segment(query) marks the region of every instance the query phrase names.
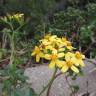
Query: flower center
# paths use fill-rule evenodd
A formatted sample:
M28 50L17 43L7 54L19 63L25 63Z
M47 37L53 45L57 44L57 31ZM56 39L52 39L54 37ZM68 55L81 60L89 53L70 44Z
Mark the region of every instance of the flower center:
M70 61L65 62L67 63L68 67L70 67L74 64L72 63L74 62Z
M41 52L39 48L36 49L36 54L39 54Z
M82 57L80 53L78 51L75 56L77 57L75 58L81 59Z
M56 60L58 57L58 55L57 54L53 54L51 57L52 60Z

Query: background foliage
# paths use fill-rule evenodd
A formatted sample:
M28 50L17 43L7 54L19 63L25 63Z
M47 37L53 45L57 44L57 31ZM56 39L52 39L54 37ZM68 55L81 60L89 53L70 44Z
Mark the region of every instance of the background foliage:
M6 2L2 2L5 4L1 4L1 15L6 15L6 13L11 13L11 14L20 12L25 14L25 20L28 21L28 22L24 28L24 33L23 33L19 35L22 40L31 40L32 44L34 45L38 40L39 39L47 33L51 32L52 34L56 34L59 36L66 35L76 43L75 45L77 46L77 45L81 46L79 47L80 51L82 49L87 56L90 57L90 50L92 54L91 58L92 57L96 54L95 49L96 44L95 43L94 45L96 37L95 39L96 32L95 34L96 10L96 1L94 0L27 0L29 1L23 0L3 0ZM86 51L86 48L90 48L88 49ZM92 50L91 48L92 46ZM21 36L22 35L24 36Z

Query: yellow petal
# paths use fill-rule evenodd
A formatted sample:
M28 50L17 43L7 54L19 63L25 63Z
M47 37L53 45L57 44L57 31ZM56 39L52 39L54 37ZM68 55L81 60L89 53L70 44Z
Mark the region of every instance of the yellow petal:
M85 55L82 55L82 59L85 59Z
M42 44L46 45L50 45L52 43L48 41L49 40L44 39L40 41L42 42Z
M36 55L36 62L39 62L40 60L40 56L38 55Z
M72 58L76 56L72 53L70 52L69 52L65 54L65 60L68 61Z
M33 56L35 55L35 52L34 52L30 55Z
M72 70L77 73L79 73L78 67L77 69L75 66L71 66L71 70Z
M80 65L83 67L85 66L84 62L81 60L79 60Z
M57 50L55 49L53 50L52 51L53 54L57 54Z
M49 45L45 47L47 48L45 49L51 49L49 50L55 49L50 45Z
M65 42L64 41L62 45L64 46L67 46L67 43Z
M54 35L49 38L51 40L49 41L54 41L57 37L58 36Z
M65 62L60 60L56 60L56 64L59 68L64 67L62 66L66 63Z
M55 62L53 61L51 61L49 65L49 68L54 68L55 66Z
M66 50L64 49L66 48L61 48L57 50L61 52Z
M64 53L58 53L58 57L61 58L59 57L64 57Z
M68 71L68 69L69 69L67 65L65 64L62 68L61 70L63 73Z
M75 65L78 66L81 64L77 61L79 60L73 57L72 59L71 57L71 61L74 62Z
M71 50L70 51L74 49L72 46L67 46L67 49Z
M45 54L44 58L48 60L52 59L51 58L51 55L47 54Z

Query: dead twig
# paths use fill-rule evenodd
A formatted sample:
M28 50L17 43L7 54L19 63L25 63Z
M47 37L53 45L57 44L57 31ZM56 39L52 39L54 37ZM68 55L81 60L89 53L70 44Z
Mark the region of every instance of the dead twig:
M91 59L85 58L85 61L89 62L96 66L96 61Z

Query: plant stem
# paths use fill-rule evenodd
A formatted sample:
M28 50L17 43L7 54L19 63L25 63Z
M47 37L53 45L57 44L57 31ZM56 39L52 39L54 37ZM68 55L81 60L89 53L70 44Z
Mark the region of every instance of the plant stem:
M54 77L56 77L57 69L58 68L56 68L53 75L49 85L48 88L47 92L47 96L49 96L51 87L53 83L56 78Z
M71 91L71 92L70 96L73 94L74 96L74 91L68 80L68 76L65 75L65 79Z
M14 53L15 49L14 42L14 31L13 34L11 38L11 53L10 60L10 64L11 66L14 60Z
M46 96L49 96L49 92L51 88L52 84L55 79L55 76L57 72L58 68L56 67L52 77L50 81L43 89L39 94L38 96L42 96L41 95L48 87L47 93L48 95Z

